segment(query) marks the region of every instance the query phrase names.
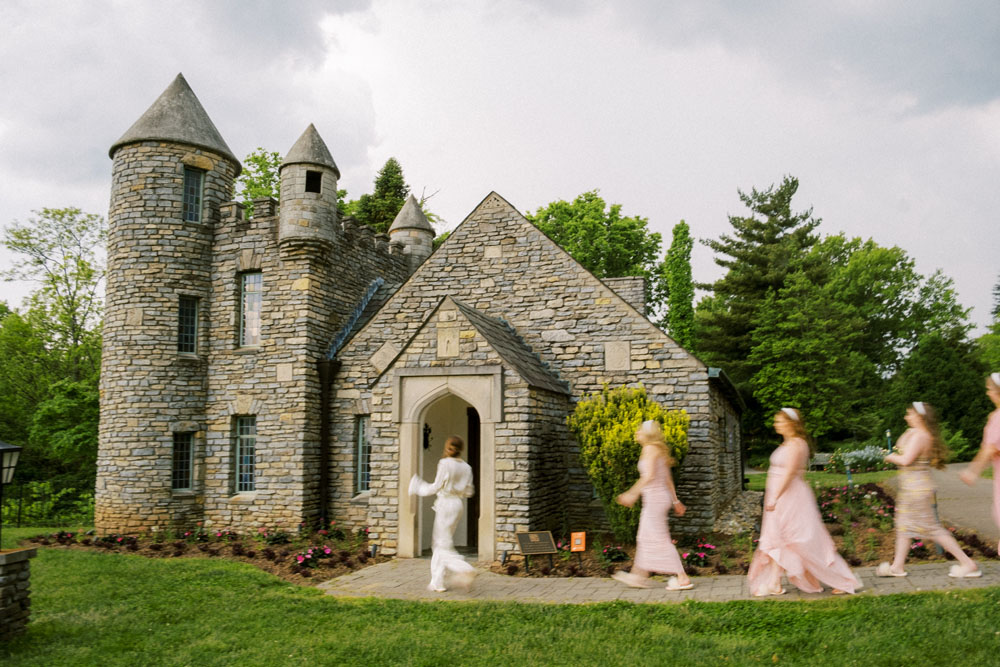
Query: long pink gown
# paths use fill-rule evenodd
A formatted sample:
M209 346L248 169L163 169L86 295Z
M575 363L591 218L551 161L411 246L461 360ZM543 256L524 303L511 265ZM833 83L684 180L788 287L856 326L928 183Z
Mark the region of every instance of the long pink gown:
M760 540L751 562L747 576L751 595L764 595L776 593L780 590L782 572L786 575L789 581L804 592L816 593L823 590L822 584L851 593L862 586L845 561L837 552L834 543L822 521L814 494L804 479L804 461L796 460L797 449L784 445L778 447L771 456L765 491L765 507L773 502L776 509L763 512ZM792 479L781 496L774 502L773 497L786 475L792 475Z
M637 546L634 565L646 571L670 574L678 574L684 572L679 554L671 539L668 526L668 512L674 500L669 490L667 482L670 472L663 457L657 457L652 463L647 460L639 460L639 474L647 474L647 467L653 464L653 478L641 490L642 503L637 538Z
M993 485L994 489L993 508L993 517L999 529L1000 527L1000 409L996 409L990 415L984 429L983 440L983 446L992 448L993 452L992 460L993 466Z

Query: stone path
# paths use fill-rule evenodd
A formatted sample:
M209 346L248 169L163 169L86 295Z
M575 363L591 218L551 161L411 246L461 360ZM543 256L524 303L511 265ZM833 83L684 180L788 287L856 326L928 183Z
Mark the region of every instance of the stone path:
M656 587L648 589L630 589L609 578L539 578L511 577L490 572L481 572L469 593L450 591L439 594L426 589L429 578L429 559L417 559L398 559L366 568L321 584L319 588L331 595L343 597L371 597L412 600L488 600L562 604L580 604L620 600L637 603L668 603L686 600L721 601L754 599L748 594L745 576L734 575L691 578L696 587L688 591L671 592L665 590L665 582L654 581ZM909 576L901 578L876 577L872 566L853 569L865 586L858 595L877 595L934 590L952 590L1000 585L1000 561L978 561L985 575L975 579L952 579L946 575L953 562L908 564ZM787 594L765 599L788 600L811 600L832 597L829 592L814 594L800 593L794 586L786 585Z

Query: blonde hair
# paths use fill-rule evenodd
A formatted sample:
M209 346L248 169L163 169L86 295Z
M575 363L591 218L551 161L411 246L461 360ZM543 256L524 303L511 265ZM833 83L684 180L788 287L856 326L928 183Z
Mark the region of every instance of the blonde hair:
M444 444L444 449L442 458L452 457L456 457L461 455L464 449L464 442L458 435L454 435L447 438Z
M933 407L928 403L921 401L922 411L917 409L914 404L914 411L920 419L931 436L932 442L929 457L931 466L938 469L944 469L946 463L950 455L950 452L941 435L938 415Z
M676 465L676 461L671 454L670 450L666 444L663 435L660 423L654 420L646 420L640 426L636 433L636 438L640 445L651 445L656 446L663 455L668 466L672 466Z

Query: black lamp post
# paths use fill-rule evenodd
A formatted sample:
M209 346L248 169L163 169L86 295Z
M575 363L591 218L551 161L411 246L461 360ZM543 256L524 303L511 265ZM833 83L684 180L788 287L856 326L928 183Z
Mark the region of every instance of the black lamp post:
M0 441L0 540L2 540L2 526L3 488L12 481L15 468L22 448L18 446L8 444Z

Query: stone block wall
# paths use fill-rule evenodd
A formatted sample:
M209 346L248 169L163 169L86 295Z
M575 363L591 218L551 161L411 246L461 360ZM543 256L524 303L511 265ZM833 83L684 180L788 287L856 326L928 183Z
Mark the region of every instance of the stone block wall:
M35 548L0 552L0 642L8 640L24 631L29 620L30 612L30 560L38 553Z
M373 428L380 426L379 455L391 462L397 437L388 418L392 396L377 364L387 348L399 352L408 346L431 311L445 296L452 295L487 315L508 322L526 342L570 387L574 400L609 386L644 384L651 398L669 408L689 413L691 451L678 474L678 492L688 506L688 515L674 523L683 531L710 530L719 509L717 494L708 490L716 481L719 463L718 440L712 437L713 408L706 366L674 342L631 305L580 266L496 194L490 194L339 354L342 364L336 383L350 392L349 399L371 403ZM369 507L393 504L395 489L372 488ZM338 416L336 440L344 443L349 437L345 422ZM406 360L404 365L441 366L441 360ZM341 448L337 465L350 465L350 449ZM334 413L340 415L353 407L337 402ZM387 521L381 528L390 540L394 527ZM375 418L378 409L385 410L385 417ZM498 470L497 484L505 482ZM501 450L498 430L497 457Z
M383 239L353 227L336 225L328 239L278 239L278 205L273 199L256 200L253 218L245 219L242 206L231 201L234 166L216 155L178 145L149 142L123 147L115 153L110 223L108 288L102 378L102 412L95 521L98 532L141 532L156 527L181 529L200 521L243 530L264 526L290 528L319 514L319 386L316 362L326 354L331 340L376 277L399 284L409 275L407 258ZM235 494L234 418L251 415L257 417L256 492ZM244 272L262 272L261 344L240 346L240 281ZM171 491L173 432L188 431L194 434L195 481L192 490ZM202 222L186 223L180 219L184 165L205 169ZM198 346L195 354L177 353L178 295L199 298Z

